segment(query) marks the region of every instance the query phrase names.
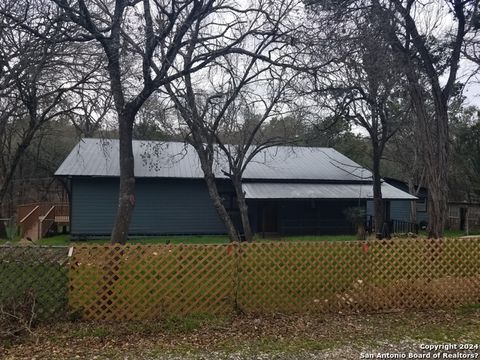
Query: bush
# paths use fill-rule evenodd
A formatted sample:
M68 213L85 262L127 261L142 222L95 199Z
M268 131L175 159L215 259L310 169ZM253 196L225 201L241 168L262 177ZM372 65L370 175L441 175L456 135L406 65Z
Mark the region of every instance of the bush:
M37 320L36 311L36 296L33 289L27 289L19 296L12 297L7 299L0 304L0 339L5 340L10 340L19 338L24 336L33 335L33 328Z

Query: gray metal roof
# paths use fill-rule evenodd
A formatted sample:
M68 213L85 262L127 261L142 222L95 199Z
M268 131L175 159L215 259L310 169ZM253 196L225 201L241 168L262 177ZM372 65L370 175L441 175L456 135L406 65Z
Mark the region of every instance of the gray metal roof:
M318 180L356 182L362 180L371 180L371 172L365 169L342 154L331 148L285 147L272 147L261 152L248 164L243 179L302 180ZM133 147L135 162L135 177L195 178L202 178L203 174L196 153L192 147L183 143L176 142L133 141ZM119 140L84 139L77 144L58 169L55 174L61 176L119 176ZM215 166L215 173L218 178L226 178L222 171L228 171L227 163L219 151Z
M373 186L370 184L331 184L277 183L243 183L242 187L245 193L246 199L373 199ZM385 199L396 199L413 200L418 198L384 182L382 185L382 197Z

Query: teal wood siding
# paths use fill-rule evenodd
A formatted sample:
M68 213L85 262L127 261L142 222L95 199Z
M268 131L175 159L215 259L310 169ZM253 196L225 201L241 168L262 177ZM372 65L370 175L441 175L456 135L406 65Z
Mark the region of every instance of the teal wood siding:
M391 200L390 203L390 218L393 220L399 220L409 222L411 218L410 217L410 201L408 200Z
M410 222L410 200L390 200L390 218L393 220L398 220ZM374 214L373 200L367 200L367 208L366 212L367 216L373 216ZM417 223L424 222L422 221L427 221L427 212L417 212Z
M225 227L215 212L203 180L163 179L136 179L136 203L130 229L130 235L157 235L180 234L225 234ZM118 179L112 178L83 178L77 177L72 180L72 212L71 233L73 237L109 235L112 229L118 202Z

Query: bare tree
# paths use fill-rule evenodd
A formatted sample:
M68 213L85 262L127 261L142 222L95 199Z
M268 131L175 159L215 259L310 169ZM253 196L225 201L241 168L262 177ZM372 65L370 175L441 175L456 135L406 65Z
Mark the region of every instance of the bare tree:
M398 63L382 33L381 13L374 7L368 6L351 9L343 3L320 3L315 6L317 20L324 23L335 22L340 30L329 34L332 45L328 47L341 60L330 67L330 74L314 81L311 91L319 104L331 110L334 118L345 120L367 131L371 144L374 210L377 235L382 231L385 219L385 212L381 189L381 161L386 144L400 127L408 109L403 88L403 74ZM315 53L322 50L311 48ZM342 44L336 48L334 44Z
M267 74L266 85L257 79L253 85L260 91L250 88L250 91L241 91L237 99L230 104L231 108L225 115L221 125L220 131L214 134L218 146L228 165L228 169L224 169L224 173L231 180L235 191L241 219L244 236L246 241L251 241L253 237L248 212L248 207L242 185L243 175L249 163L253 161L261 152L272 146L283 145L295 142L296 138L289 138L288 134L273 136L263 131L264 125L274 117L278 119L288 114L288 103L290 99L287 87L296 75L288 76L285 69L270 68Z
M99 46L106 57L110 87L118 119L120 150L120 179L119 204L111 241L125 243L135 202L135 184L132 143L132 130L136 115L144 103L154 92L174 80L203 68L213 60L229 52L243 52L237 46L250 36L262 35L263 19L269 14L263 1L259 1L249 8L228 0L217 1L211 0L160 1L146 0L122 0L106 3L99 0L78 0L74 1L60 0L52 0L77 27L75 31L71 28L64 38L74 41L91 41Z
M0 107L2 111L0 129L0 201L2 201L15 174L19 163L41 129L49 122L65 114L75 108L76 104L72 103L66 107L65 100L72 92L90 81L99 65L92 56L85 59L90 62L88 66L79 63L78 59L84 57L83 49L78 46L74 47L64 43L55 43L45 39L56 37L59 32L60 23L47 19L56 15L50 9L40 2L31 7L30 2L14 1L5 1L0 6L0 57L1 61L0 84ZM37 33L41 38L26 30L26 26Z
M449 102L456 89L456 82L463 43L471 25L470 20L477 5L475 0L445 0L439 4L426 4L413 0L396 0L383 4L375 0L374 5L383 9L385 33L395 52L403 62L403 69L408 80L410 97L420 133L421 135L422 152L426 166L426 181L429 192L429 221L428 228L430 237L438 238L443 236L447 215L449 140ZM422 13L438 11L434 24L425 30L422 24ZM451 16L453 25L447 29L441 28L442 33L448 34L442 38L435 36L435 31L445 24L440 16ZM428 83L427 92L421 83L423 77ZM433 105L433 113L428 112L430 100ZM440 12L446 8L448 12ZM439 11L434 6L440 6Z
M414 115L410 115L395 134L392 138L385 150L384 160L391 162L396 169L401 178L406 180L409 193L415 196L419 196L421 189L425 183L425 166L422 155L419 136L419 132L415 129L417 122L413 119ZM413 200L410 205L410 222L417 223L417 204Z
M478 66L475 70L477 74L480 67L480 6L477 2L473 10L473 13L471 17L471 23L470 32L467 34L463 50L463 54L466 58Z
M73 103L77 106L65 114L72 124L77 130L79 134L84 137L91 137L95 136L104 124L113 117L113 99L107 82L104 76L99 76L96 83L85 84L72 92L65 103L67 107Z
M224 174L232 181L239 207L243 230L246 240L250 241L253 237L248 215L248 209L241 183L247 164L261 151L280 142L276 138L262 136L262 127L277 111L287 85L296 72L307 68L291 58L291 53L284 51L288 46L285 42L291 34L285 20L298 3L289 1L272 2L258 3L256 22L261 21L263 31L257 31L254 39L246 39L235 51L215 60L203 73L199 73L196 80L189 72L177 81L166 85L167 92L186 126L184 133L185 140L192 145L198 155L211 200L232 241L239 241L239 234L223 203L216 184L214 166L219 157L225 159L228 167L223 169ZM192 61L187 54L186 64ZM255 12L250 11L253 17Z

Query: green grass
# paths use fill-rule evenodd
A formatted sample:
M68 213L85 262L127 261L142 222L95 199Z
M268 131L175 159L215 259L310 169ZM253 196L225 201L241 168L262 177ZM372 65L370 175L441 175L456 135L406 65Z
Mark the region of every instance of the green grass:
M167 243L167 241L172 244L216 244L229 243L229 238L224 235L187 235L183 236L165 236L153 237L133 238L128 241L129 244L158 244ZM356 235L312 235L310 236L290 236L267 238L263 238L260 236L256 236L254 241L349 241L356 240ZM110 239L97 239L79 240L71 241L68 233L44 238L35 243L38 245L49 246L68 246L74 244L108 244ZM0 239L0 245L8 243L6 239ZM14 244L17 242L11 242Z
M457 238L461 237L466 236L465 232L461 230L454 230L446 229L444 232L444 237L449 238ZM425 230L420 230L419 235L424 236L428 236L428 232ZM475 232L476 231L470 231L469 235L480 235L480 233L479 231Z
M228 236L223 235L186 235L182 236L168 236L142 237L129 239L128 244L160 244L168 242L172 244L220 244L229 242ZM254 240L257 241L353 241L357 239L355 235L310 235L288 236L266 238L262 238L261 235L256 235ZM38 245L51 246L68 246L74 244L109 244L109 238L71 241L69 234L61 234L54 236L44 238L37 242ZM445 230L445 237L450 238L456 238L465 236L464 232L459 230ZM420 231L420 236L427 236L427 231ZM0 239L0 245L7 243L7 239ZM480 233L471 233L472 236Z
M274 240L291 241L349 241L356 240L358 236L354 235L307 235L305 236L289 236L283 237L276 239L272 239ZM259 241L266 240L273 240L271 239L263 239L259 238L256 240L261 240Z

